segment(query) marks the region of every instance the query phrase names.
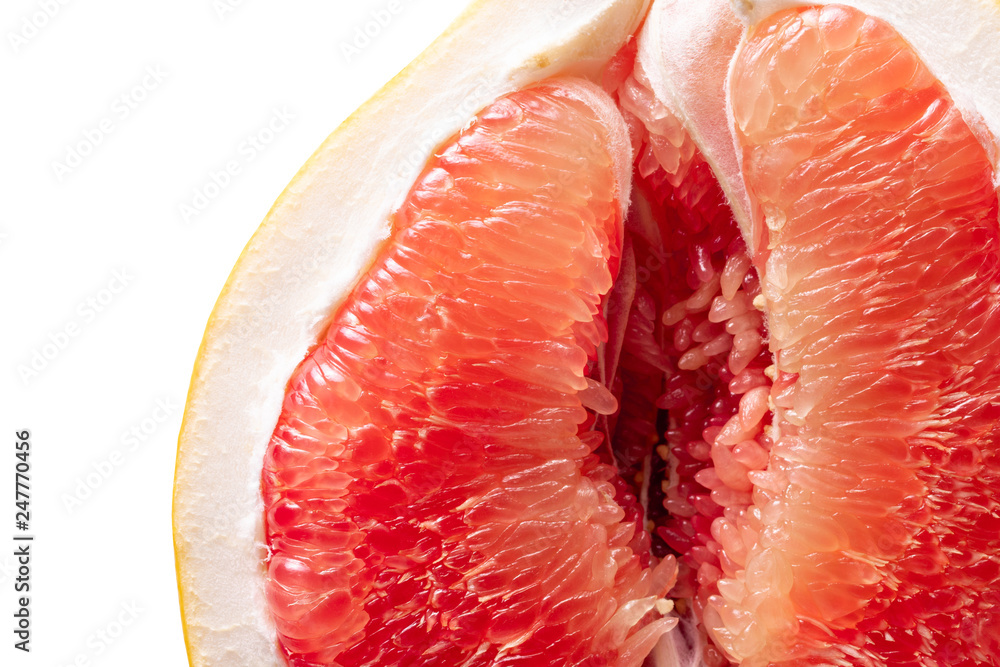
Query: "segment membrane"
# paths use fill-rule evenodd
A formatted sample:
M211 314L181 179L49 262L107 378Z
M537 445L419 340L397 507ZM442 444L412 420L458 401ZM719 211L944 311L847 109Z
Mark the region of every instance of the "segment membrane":
M761 287L736 223L710 167L668 102L657 97L640 58L618 87L619 102L632 128L636 152L636 197L638 201L627 223L627 235L643 273L637 272L636 300L622 354L623 408L613 443L621 461L634 451L647 453L653 443L648 511L655 553L675 553L679 560L679 579L670 596L678 599L678 609L691 620L701 618L723 575L733 575L743 564L742 538L735 528L751 503L749 472L763 470L768 461L770 417L766 400L771 382L765 371L772 361L765 345L764 317L754 304ZM684 639L674 634L677 664L692 664L683 643L693 643L703 665L718 667L730 663L701 630Z

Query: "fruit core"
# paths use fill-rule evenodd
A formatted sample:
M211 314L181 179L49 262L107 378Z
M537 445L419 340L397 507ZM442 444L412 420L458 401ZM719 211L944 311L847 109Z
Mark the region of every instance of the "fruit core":
M730 83L735 134L753 209L751 254L709 165L672 109L656 96L632 44L607 67L603 92L587 82L558 78L499 99L437 151L392 219L393 235L331 319L327 332L294 373L263 466L269 603L289 665L638 665L682 616L700 629L664 640L698 645L706 665L864 665L989 664L1000 652L998 474L995 440L1000 344L997 208L992 161L944 89L890 26L855 10L829 6L784 11L753 28L737 56ZM631 192L621 191L614 137L626 127L634 156Z

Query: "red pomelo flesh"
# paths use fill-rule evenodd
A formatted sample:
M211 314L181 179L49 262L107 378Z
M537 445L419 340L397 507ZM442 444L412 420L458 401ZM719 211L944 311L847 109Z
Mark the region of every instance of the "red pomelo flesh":
M831 6L781 12L755 28L738 53L729 88L751 217L752 258L708 164L677 115L657 99L631 44L610 64L605 78L623 117L592 84L558 79L498 100L432 158L393 220L393 234L291 380L264 466L269 603L289 665L638 665L674 619L661 619L653 601L670 587L680 613L700 623L701 662L707 665L996 665L1000 642L996 428L1000 345L997 207L992 161L944 89L891 27L854 10ZM624 192L610 150L624 118L634 151L634 192Z
M769 396L775 409L767 470L752 473L753 507L721 518L720 541L734 568L726 572L703 617L717 641L744 664L969 665L996 664L998 653L998 472L997 432L1000 343L997 202L990 159L944 89L889 26L853 10L834 6L783 12L757 26L738 55L732 76L733 110L760 248L757 256L778 378Z
M633 244L640 249L646 271L637 291L649 293L657 312L645 345L625 346L634 361L622 371L633 392L652 390L653 414L667 423L644 444L656 447L649 464L660 486L651 490L648 513L654 527L654 553L676 553L680 558L679 581L670 594L700 618L728 559L712 529L727 507L731 513L750 504L752 487L747 472L766 466L770 442L763 429L770 423L766 399L771 382L765 372L772 359L765 346L764 315L752 305L761 290L744 242L710 168L683 127L682 120L656 99L640 61L618 87L618 101L632 130L636 152L636 195L640 201L629 221ZM708 665L729 663L715 646L706 645L702 657ZM615 449L632 442L616 434ZM726 428L735 419L740 429ZM623 413L630 408L623 400Z
M264 492L270 553L268 595L283 647L292 665L639 665L669 622L641 622L670 584L670 560L654 573L633 546L646 544L634 515L634 496L617 498L614 469L591 453L601 440L579 428L588 419L587 404L615 400L586 375L608 333L600 308L619 261L622 233L621 196L609 147L611 129L595 114L593 86L567 81L526 90L496 102L430 162L395 218L393 238L332 321L324 340L295 373L264 466Z

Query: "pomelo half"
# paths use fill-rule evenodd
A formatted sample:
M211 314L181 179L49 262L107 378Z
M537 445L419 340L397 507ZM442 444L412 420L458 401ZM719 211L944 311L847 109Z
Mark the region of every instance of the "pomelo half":
M757 665L1000 665L1000 556L997 446L1000 273L995 164L1000 115L1000 10L989 2L932 3L873 0L839 3L602 0L589 2L478 2L424 54L331 135L282 195L240 259L212 315L195 370L178 452L174 521L181 602L191 665Z

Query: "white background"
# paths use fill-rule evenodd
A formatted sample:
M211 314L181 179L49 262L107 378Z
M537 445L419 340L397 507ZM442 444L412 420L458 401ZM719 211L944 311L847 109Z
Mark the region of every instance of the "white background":
M466 0L177 0L157 3L120 0L5 0L0 11L0 92L0 311L3 317L0 422L0 663L19 667L186 665L174 574L170 510L176 440L191 371L208 315L239 253L286 183L335 126L425 47L458 13ZM15 651L14 467L15 431L30 428L32 477L31 654ZM227 179L219 174L233 160L240 171Z

